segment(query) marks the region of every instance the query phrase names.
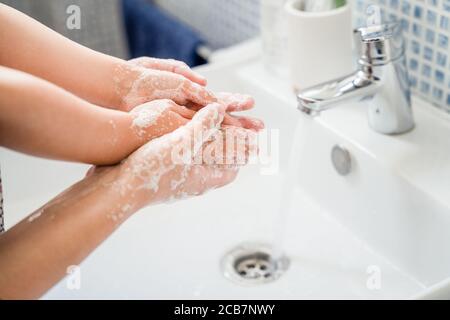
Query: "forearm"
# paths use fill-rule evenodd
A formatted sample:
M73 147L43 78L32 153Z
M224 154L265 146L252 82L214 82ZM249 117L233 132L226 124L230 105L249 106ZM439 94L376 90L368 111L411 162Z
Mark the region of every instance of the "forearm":
M0 145L19 151L38 156L100 165L104 165L117 163L139 147L143 142L132 127L133 117L128 113L102 108L91 104L41 79L13 70L0 67Z
M43 207L0 236L0 299L31 299L39 297L43 294L64 276L68 267L72 265L77 265L85 258L102 242L124 221L136 210L127 203L126 199L120 196L112 185L117 178L117 170L113 168L108 168L100 174L89 177L76 184Z
M118 108L121 103L121 98L116 91L116 69L127 62L92 50L78 44L64 37L29 17L7 6L0 4L0 19L2 27L0 29L0 64L15 69L30 73L60 86L84 99L101 106L114 108Z

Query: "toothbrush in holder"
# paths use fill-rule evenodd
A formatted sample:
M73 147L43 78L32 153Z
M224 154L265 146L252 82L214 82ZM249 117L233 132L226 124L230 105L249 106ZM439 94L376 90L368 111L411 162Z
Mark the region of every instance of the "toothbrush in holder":
M338 8L344 5L345 5L346 1L344 0L304 0L304 11L311 12L317 12L333 10L333 9Z

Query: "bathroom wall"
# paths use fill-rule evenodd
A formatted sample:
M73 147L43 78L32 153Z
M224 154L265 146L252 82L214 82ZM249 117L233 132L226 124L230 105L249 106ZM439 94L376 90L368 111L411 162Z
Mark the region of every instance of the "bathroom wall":
M354 9L354 17L355 27L366 22L366 9L369 4L377 4L381 9L381 16L385 20L397 19L403 24L407 41L408 51L407 51L411 82L414 93L423 97L434 104L438 108L450 114L450 58L449 54L450 20L450 0L350 0ZM258 34L259 18L259 6L260 0L191 0L187 1L171 0L156 0L160 5L197 29L214 48L225 47L254 36Z
M211 48L215 49L229 46L257 35L259 31L259 6L260 0L176 0L154 0L161 6L183 21L189 24L203 36Z
M412 88L415 93L423 97L444 111L450 113L450 57L449 53L450 21L450 0L354 0L355 25L364 25L366 18L366 9L368 4L375 4L380 6L382 19L388 21L396 19L402 24L407 43L408 64Z
M123 30L122 23L120 0L14 0L0 0L0 2L13 7L29 15L67 37L93 49L101 52L124 58L128 56L128 50ZM81 10L81 29L77 30L68 30L66 27L66 20L68 16L66 10L69 5L78 5Z

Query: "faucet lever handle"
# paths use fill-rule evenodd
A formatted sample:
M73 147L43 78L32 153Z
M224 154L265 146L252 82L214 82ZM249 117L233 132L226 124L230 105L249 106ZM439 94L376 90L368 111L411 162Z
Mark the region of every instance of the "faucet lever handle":
M383 41L394 37L395 33L399 31L398 24L394 23L389 23L391 24L374 25L357 29L363 42Z
M360 64L367 65L383 65L395 60L403 56L405 51L404 41L400 24L396 23L387 23L389 24L376 25L360 28L355 31L355 44L359 54Z

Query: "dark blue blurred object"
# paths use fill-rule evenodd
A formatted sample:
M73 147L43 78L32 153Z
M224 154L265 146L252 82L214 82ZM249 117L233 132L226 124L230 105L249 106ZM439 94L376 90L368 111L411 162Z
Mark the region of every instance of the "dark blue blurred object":
M159 8L151 0L122 0L123 8L124 18L130 51L132 58L143 56L148 56L160 58L170 58L183 61L189 65L194 66L207 62L197 54L197 49L203 42L197 33L187 26L175 18L166 13Z

